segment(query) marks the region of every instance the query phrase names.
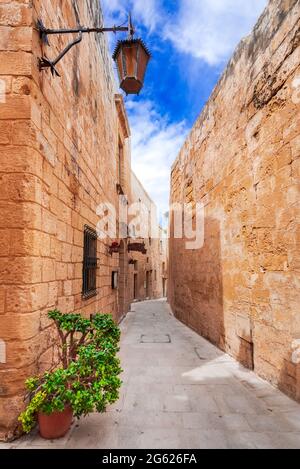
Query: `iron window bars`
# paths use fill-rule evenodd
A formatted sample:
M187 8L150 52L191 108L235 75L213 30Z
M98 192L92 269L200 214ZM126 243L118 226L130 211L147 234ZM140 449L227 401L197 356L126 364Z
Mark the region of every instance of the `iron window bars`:
M87 299L97 295L97 287L96 283L97 273L97 235L96 231L85 225L84 230L84 242L83 265L83 286L82 295L84 299Z

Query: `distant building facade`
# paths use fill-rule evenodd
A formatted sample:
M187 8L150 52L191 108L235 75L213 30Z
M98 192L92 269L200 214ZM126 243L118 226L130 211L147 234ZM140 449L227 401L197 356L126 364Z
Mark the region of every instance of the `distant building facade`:
M166 295L167 287L167 242L162 229L159 225L157 219L157 207L147 193L134 173L132 172L131 179L132 201L136 206L137 211L144 212L144 225L148 225L147 236L134 239L140 226L132 226L131 243L138 241L145 244L146 254L135 252L130 252L130 263L131 269L130 273L131 283L131 297L133 301L138 301L161 298Z

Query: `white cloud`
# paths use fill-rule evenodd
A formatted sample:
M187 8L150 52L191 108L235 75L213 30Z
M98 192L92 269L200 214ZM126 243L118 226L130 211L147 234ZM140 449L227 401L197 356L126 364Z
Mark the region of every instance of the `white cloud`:
M206 62L211 65L218 65L227 60L241 38L249 33L256 22L259 15L267 4L267 0L178 0L179 9L172 14L168 14L165 9L163 0L101 0L106 21L125 22L127 13L132 12L135 25L143 24L151 33L156 29L157 34L164 40L169 39L178 50Z
M133 15L138 19L136 20L141 20L144 25L152 32L162 19L162 11L160 3L158 0L142 0L138 1L133 1Z
M119 26L121 24L127 19L127 11L124 6L124 2L121 0L101 0L101 6L104 18L104 26L109 27L115 25ZM114 35L109 34L108 37L109 42L112 43L112 39L115 43L115 39Z
M127 2L125 2L121 0L101 0L101 6L105 17L110 14L116 16L118 16L126 12L125 6Z
M161 116L157 111L153 103L149 101L134 101L130 100L127 105L132 134L132 167L137 176L142 182L145 188L156 204L162 213L168 211L169 189L170 169L187 135L188 129L184 121L177 123L170 123L167 117Z
M131 11L134 23L137 27L140 22L142 24L152 32L162 18L162 11L160 3L160 0L102 0L101 3L106 20L113 20L121 22L126 21L127 15Z
M266 5L268 0L180 0L180 11L166 25L164 32L164 37L170 40L178 50L199 59L201 59L211 65L218 65L228 60L235 47L243 36L247 35L255 24L258 17Z
M166 11L167 2L162 0L101 0L104 12L107 21L125 22L126 14L131 11L136 25L143 24L151 33L155 30L162 40L170 39L176 49L187 54L204 61L210 65L218 65L228 60L235 47L243 36L247 35L255 24L259 15L267 4L267 0L179 0L175 3L180 7L173 14Z

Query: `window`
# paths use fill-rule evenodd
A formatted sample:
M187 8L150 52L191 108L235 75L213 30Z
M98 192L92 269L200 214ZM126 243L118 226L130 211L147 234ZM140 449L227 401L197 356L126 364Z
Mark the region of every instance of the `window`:
M97 235L96 231L92 229L85 225L84 234L84 242L83 265L83 298L87 299L92 297L97 294L96 282L97 272Z
M118 271L113 271L112 274L112 289L118 289L118 278L119 274Z

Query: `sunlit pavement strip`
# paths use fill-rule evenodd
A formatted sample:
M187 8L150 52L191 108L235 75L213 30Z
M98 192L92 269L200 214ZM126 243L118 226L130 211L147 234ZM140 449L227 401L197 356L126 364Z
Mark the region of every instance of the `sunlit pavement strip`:
M44 448L169 449L236 448L300 448L300 406L259 378L180 323L171 315L168 305L162 300L134 304L122 326L121 356L123 369L123 386L119 402L110 408L106 414L94 414L75 423L67 436L54 442L46 442L35 433L18 441L1 447L10 448Z

